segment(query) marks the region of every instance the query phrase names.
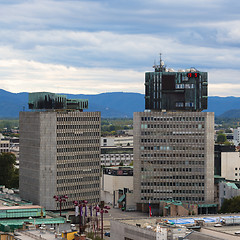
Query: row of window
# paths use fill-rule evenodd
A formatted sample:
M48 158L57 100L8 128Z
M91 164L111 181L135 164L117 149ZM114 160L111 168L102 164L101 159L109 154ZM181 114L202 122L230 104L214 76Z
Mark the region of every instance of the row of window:
M63 187L57 187L57 191L59 192L63 192L61 191L65 192L69 190L71 190L71 191L75 189L75 186L67 186ZM99 191L92 191L90 192L82 192L81 191L80 196L84 197L82 196L94 196L99 195Z
M178 121L182 122L187 121L205 121L205 117L200 117L201 116L197 117L141 117L141 120L144 121Z
M141 129L147 129L154 128L161 129L165 129L182 128L187 128L191 129L190 128L194 129L194 128L198 129L202 129L204 128L204 124L179 124L181 125L175 124L172 125L170 124L165 125L161 124L141 124ZM170 133L169 134L170 136Z
M62 121L67 122L71 121L78 122L87 122L94 121L98 121L100 120L99 117L93 117L89 116L91 117L57 117L57 121Z
M153 171L156 172L202 172L205 170L202 168L164 168L160 167L162 168L154 168ZM152 166L149 170L146 166L146 168L141 168L141 171L144 172L152 172ZM178 177L177 175L176 177Z
M99 184L97 183L95 184L87 184L79 185L81 184L73 185L72 184L73 189L71 190L82 189L88 189L95 188L99 188ZM57 179L57 184L72 183L72 182L68 180L74 180L72 179L59 179L58 181Z
M204 194L204 190L172 190L172 193L177 193L192 194ZM147 189L143 189L142 188L141 193L163 193L163 192L159 190Z
M157 132L153 131L155 132L149 131L142 131L141 134L143 136L147 136L145 135L155 136L159 135L160 136L169 136L173 135L176 136L174 135L185 136L183 135L187 136L191 136L195 137L200 136L204 136L204 132Z
M175 201L182 201L197 202L202 202L200 201L204 202L204 197L173 197L171 198ZM158 200L169 200L169 198L167 197L159 197L159 198L148 196L150 197L148 197L144 196L146 197L141 197L141 200L148 200L146 201L152 200L152 201L156 200L160 201Z
M57 168L63 168L67 169L65 168L76 167L80 167L95 166L99 166L99 161L95 162L96 161L89 161L87 162L77 162L71 163L57 164Z
M9 145L11 144L7 144L3 143L5 144L0 144L0 148L7 147L11 146Z
M204 186L204 182L141 182L141 186L192 186L199 187ZM200 177L203 179L204 179L204 176Z
M168 164L173 165L204 165L204 161L173 161L153 160L149 161L147 158L147 161L142 161L141 164L145 164L150 165L148 164L165 165L165 163L168 167L170 165Z
M58 184L65 183L80 183L78 182L82 183L83 181L83 177L78 177L80 178L72 178L68 179L70 178L58 179L57 182ZM85 176L84 178L86 178ZM85 186L85 183L84 184Z
M185 157L194 158L204 158L204 154L200 154L186 153L187 154L183 153L184 154L180 153L168 154L161 153L163 154L156 153L152 154L148 153L150 154L141 154L141 157L144 158L160 157L167 157L176 158L180 157L180 158L184 157L185 159Z
M127 160L128 159L115 160L111 160L101 159L101 165L118 165L122 162L124 164L129 165L132 161L131 159Z
M72 176L76 177L76 175L78 175L77 178L79 178L80 179L81 177L81 181L92 181L99 180L99 176L79 176L80 173L81 175L85 174L85 171L83 174L82 171L72 170L71 172L70 170L68 171L65 170L61 172L59 171L57 172L57 176L64 176L68 177L70 176L74 177ZM87 172L86 173L87 174L89 175L91 173Z
M59 153L64 152L78 152L93 151L100 151L100 148L98 147L87 147L71 148L67 148L63 147L65 148L57 148L57 152Z
M142 146L141 145L140 150L145 151L143 150L147 151L145 150L151 151L149 150L155 151L159 150L162 151L166 151L179 150L183 150L196 151L200 150L200 151L204 150L204 147L192 146ZM203 155L203 156L198 156L200 157L204 157L204 155L205 154L200 154Z
M57 125L57 129L99 129L100 127L100 125L98 124L94 125L96 124L92 125L69 125L65 124L63 125Z
M204 175L188 175L185 173L184 175L170 176L170 179L193 179L191 180L198 179L204 179ZM161 176L157 175L159 176L155 176L149 175L147 176L145 175L141 178L146 179L150 181L156 182L160 180L158 179L161 179Z
M196 86L193 84L176 84L175 87L177 89L192 89Z
M186 107L194 107L194 103L192 102L184 102L186 103L182 102L176 102L175 106L181 108L185 106Z
M96 162L92 161L93 158L94 159L99 159L100 155L98 154L83 154L79 155L69 155L57 156L57 160L72 160L85 159L89 160L90 158L91 160L91 162L89 162L89 164L93 164L97 165L98 162ZM87 164L84 162L78 162L79 166L95 166L93 165L80 165L83 164Z
M165 142L173 143L171 142L176 143L204 143L204 139L202 138L203 139L195 138L191 139L187 138L188 139L181 138L177 138L171 139L173 138L167 139L154 139L150 138L152 139L141 139L142 144L143 142L147 143L151 143L155 142L153 143L160 142L167 143Z
M63 145L78 144L100 144L100 139L85 139L83 140L65 140L57 141L57 144L59 145Z
M100 133L95 131L93 132L71 132L73 131L69 132L57 133L57 137L74 137L85 136L83 137L88 136L86 137L91 136L89 137L93 136L96 137L94 136L99 136L100 134Z
M0 149L0 153L5 152L9 152L11 150L7 149Z

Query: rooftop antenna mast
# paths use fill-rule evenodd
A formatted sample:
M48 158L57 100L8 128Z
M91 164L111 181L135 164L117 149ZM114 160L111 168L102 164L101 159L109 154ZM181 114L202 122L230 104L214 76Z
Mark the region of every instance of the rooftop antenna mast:
M159 68L160 72L166 71L166 68L164 64L164 61L162 61L162 57L161 59L162 53L158 54L160 55L160 63Z

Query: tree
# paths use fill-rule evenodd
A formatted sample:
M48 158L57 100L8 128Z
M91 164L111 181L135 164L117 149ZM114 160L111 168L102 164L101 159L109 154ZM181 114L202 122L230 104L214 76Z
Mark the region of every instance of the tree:
M240 196L236 196L238 197L234 197L230 199L225 199L220 210L220 213L229 213L240 212Z
M217 139L217 143L223 144L223 143L227 141L226 135L222 133L220 133L219 135L218 133Z
M14 165L16 162L16 158L14 154L10 153L1 153L0 156L0 185L4 185L8 188L18 188L19 183L19 173L18 169L15 169Z
M124 164L122 160L119 164L119 166L124 166Z

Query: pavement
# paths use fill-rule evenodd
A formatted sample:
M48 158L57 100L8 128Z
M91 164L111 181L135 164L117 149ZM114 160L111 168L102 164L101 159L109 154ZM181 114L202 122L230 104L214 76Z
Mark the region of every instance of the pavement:
M128 212L120 210L122 209L116 208L111 208L108 214L104 214L104 229L106 229L106 230L110 229L110 222L111 220L126 219L133 219L144 218L148 217L148 213L144 213L135 211Z

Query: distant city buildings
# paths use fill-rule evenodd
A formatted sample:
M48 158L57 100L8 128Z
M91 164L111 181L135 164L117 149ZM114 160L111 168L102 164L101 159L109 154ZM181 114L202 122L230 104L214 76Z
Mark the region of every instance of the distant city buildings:
M40 111L28 112L20 112L20 196L24 199L29 200L50 210L60 209L59 203L52 197L56 195L60 196L67 195L66 202L62 202L62 209L66 209L73 208L73 200L86 200L90 203L98 203L100 198L100 112L83 112L81 107L87 107L86 101L67 100L66 98L47 93L36 96L37 92L34 96L30 96L30 106L43 106ZM71 107L56 109L56 105L62 107L66 103ZM32 102L33 97L38 102ZM48 105L48 110L43 108Z
M117 137L113 136L115 137L101 137L101 165L104 166L129 165L133 163L133 136L121 136Z
M133 147L101 147L101 165L104 166L111 166L124 165L128 165L133 164Z
M221 155L221 177L222 177L228 180L239 181L240 181L240 152L222 152Z
M240 142L240 127L237 127L237 128L233 130L233 141L235 146L238 146Z
M129 136L124 135L122 136L113 136L101 137L101 147L114 147L112 146L119 147L133 147L133 135L127 135Z
M137 209L143 211L148 211L150 201L154 214L159 215L162 210L160 208L160 201L169 200L199 204L199 212L215 211L215 209L206 209L206 204L214 204L214 114L200 111L207 108L207 73L198 71L193 68L176 72L171 69L167 70L160 59L160 66L154 66L155 72L145 73L145 103L146 108L145 112L134 113L134 192Z
M6 139L0 138L0 153L3 153L10 152L10 140Z

